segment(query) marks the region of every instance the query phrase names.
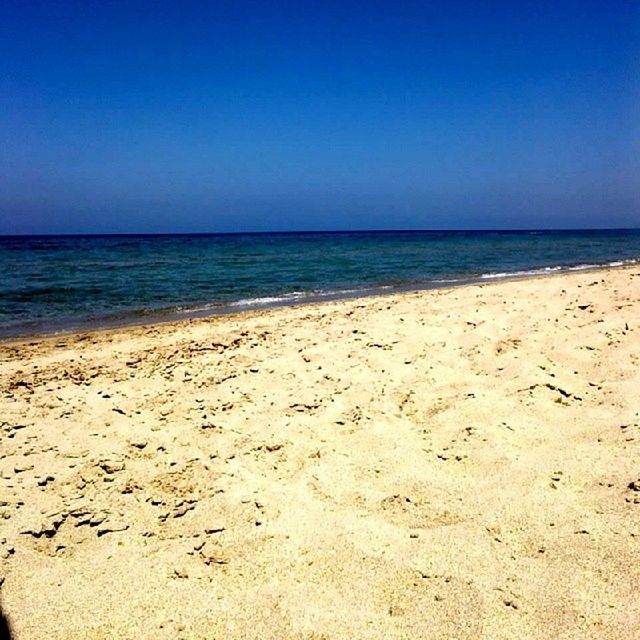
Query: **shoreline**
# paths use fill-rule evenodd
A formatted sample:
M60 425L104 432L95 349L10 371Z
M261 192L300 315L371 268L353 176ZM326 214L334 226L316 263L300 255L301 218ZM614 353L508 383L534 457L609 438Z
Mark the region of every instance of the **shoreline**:
M344 301L377 298L384 298L392 296L453 289L535 279L573 274L636 268L640 263L640 259L616 261L599 265L578 265L567 267L543 267L525 272L490 274L467 278L456 278L448 280L434 280L421 285L383 285L366 289L324 294L306 294L302 297L272 302L242 305L237 302L206 309L198 308L182 311L152 312L111 321L95 320L64 328L38 331L32 333L0 335L0 345L20 344L26 342L78 336L141 327L153 327L159 325L178 325L184 322L241 316L281 309L320 305Z

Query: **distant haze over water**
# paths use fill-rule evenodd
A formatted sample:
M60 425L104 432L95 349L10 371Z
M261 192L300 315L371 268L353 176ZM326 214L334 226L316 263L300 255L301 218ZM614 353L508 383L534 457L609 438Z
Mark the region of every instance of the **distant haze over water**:
M219 313L291 302L433 286L445 286L476 279L490 280L516 275L640 261L640 230L611 230L607 231L387 232L286 233L141 236L44 236L0 237L0 335L11 336L132 321L140 317L198 313Z

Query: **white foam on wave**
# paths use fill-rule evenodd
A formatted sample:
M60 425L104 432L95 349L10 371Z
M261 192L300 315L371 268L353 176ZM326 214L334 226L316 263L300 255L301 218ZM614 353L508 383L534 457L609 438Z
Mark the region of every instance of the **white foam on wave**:
M567 267L567 270L572 271L577 271L597 268L598 267L602 265L592 264L582 264L580 265L576 265ZM608 263L607 265L603 265L605 266L609 266Z
M541 275L552 272L563 271L578 271L602 268L605 267L614 267L638 264L639 260L635 259L622 260L603 263L588 263L566 266L558 265L536 269L506 272L492 272L479 275L481 279L494 279L509 278L521 276L537 275Z
M299 299L309 296L304 292L293 292L277 296L267 296L242 299L228 303L228 306L234 307L243 306L258 306L267 305Z
M532 275L540 275L560 270L560 267L548 267L540 269L524 270L519 271L505 272L487 273L480 276L481 279L498 279Z
M326 290L296 291L283 294L279 296L268 296L242 299L227 303L226 306L235 307L247 307L260 306L283 303L307 299L314 300L332 297L348 296L350 294L364 294L368 292L393 289L394 285L382 285L371 288L357 288Z
M439 278L441 279L436 279L429 281L433 283L444 284L460 282L465 282L469 280L469 278Z

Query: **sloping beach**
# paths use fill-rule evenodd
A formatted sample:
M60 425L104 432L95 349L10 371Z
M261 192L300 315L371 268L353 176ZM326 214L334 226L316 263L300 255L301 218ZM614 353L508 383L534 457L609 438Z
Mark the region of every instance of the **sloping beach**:
M640 271L637 266L268 310L247 314L9 342L0 345L0 594L17 639L134 638L456 638L460 639L639 638L640 626Z

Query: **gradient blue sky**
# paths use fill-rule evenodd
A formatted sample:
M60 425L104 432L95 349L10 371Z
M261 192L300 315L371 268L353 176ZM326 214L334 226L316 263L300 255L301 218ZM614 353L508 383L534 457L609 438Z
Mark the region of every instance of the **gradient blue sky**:
M312 2L37 2L5 0L0 4L0 233L228 231L377 228L524 228L640 226L640 2L632 2Z

